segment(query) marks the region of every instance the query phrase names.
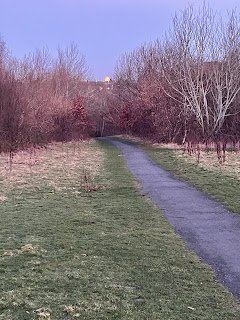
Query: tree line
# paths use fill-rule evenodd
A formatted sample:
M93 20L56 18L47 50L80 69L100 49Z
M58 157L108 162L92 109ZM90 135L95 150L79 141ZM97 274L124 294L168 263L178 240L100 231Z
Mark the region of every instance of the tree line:
M83 82L88 73L88 68L84 57L80 52L77 46L73 43L65 49L57 48L57 57L53 58L46 49L38 49L33 53L28 54L22 59L16 59L11 57L3 40L0 40L0 131L1 135L0 144L0 152L10 152L27 147L46 143L54 140L59 141L82 138L88 135L95 129L88 116L85 106L83 90Z
M240 132L240 31L239 16L235 10L228 14L228 18L224 19L205 4L202 9L197 12L190 6L181 13L174 16L172 26L165 38L150 44L146 44L135 50L120 57L115 72L115 81L119 90L117 115L120 126L126 131L144 137L150 138L160 142L173 142L182 143L186 142L190 145L197 145L201 142L207 145L211 142L215 142L219 148L224 150L227 142L231 142L234 149L239 142ZM113 108L112 113L116 115L116 108Z
M223 18L206 5L197 12L190 6L180 13L174 16L171 27L164 38L142 46L131 52L123 54L117 62L113 80L109 83L89 81L85 80L90 74L84 57L77 46L73 43L66 48L57 48L57 57L52 57L46 49L38 49L21 59L11 57L4 41L0 39L0 152L13 152L19 149L55 141L62 141L125 132L133 134L159 142L187 143L190 152L193 148L199 148L199 143L205 143L206 147L214 141L220 154L225 152L227 143L231 143L233 150L239 148L240 126L240 29L239 16L236 11L229 12L227 19Z

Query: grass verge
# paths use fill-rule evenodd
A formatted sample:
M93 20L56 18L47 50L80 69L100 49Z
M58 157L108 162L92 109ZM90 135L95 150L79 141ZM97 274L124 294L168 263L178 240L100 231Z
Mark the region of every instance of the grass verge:
M172 149L164 148L153 148L150 146L146 146L145 149L152 158L163 167L168 170L181 179L189 182L196 187L221 202L231 211L236 213L240 213L240 182L239 177L235 174L229 173L225 170L221 170L220 166L210 167L212 166L203 166L202 163L198 164L189 156L182 156L179 150L176 151Z
M26 174L21 178L25 181L19 189L19 178L15 185L7 190L2 190L6 199L0 203L1 207L0 267L1 283L0 319L16 320L35 319L128 319L199 320L240 319L240 309L233 297L222 285L215 283L214 274L208 265L200 263L197 257L186 249L183 241L176 235L164 216L147 198L140 195L137 190L137 183L127 169L119 151L114 147L104 142L78 147L81 155L84 150L88 157L81 160L77 155L69 170L60 164L64 162L59 148L52 149L38 165L38 170L26 178ZM98 170L94 173L93 189L88 189L81 183L82 167L88 158L96 160L89 163L89 171L98 164ZM66 155L72 153L75 147L68 145ZM103 156L101 150L105 151L104 164L98 160Z
M194 156L190 156L185 153L183 149L171 147L164 147L164 145L158 146L158 144L152 144L149 142L145 142L141 139L121 136L118 136L113 138L122 141L131 141L143 148L149 155L149 156L164 168L182 180L188 182L200 190L201 190L215 199L221 202L231 211L236 213L240 213L240 187L239 164L239 154L232 153L227 154L227 161L222 165L218 164L216 153L211 151L208 155L203 152L201 156L200 163L198 164Z

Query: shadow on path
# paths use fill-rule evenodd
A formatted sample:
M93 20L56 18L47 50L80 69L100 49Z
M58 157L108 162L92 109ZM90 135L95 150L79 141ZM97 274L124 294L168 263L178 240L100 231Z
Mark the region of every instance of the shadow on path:
M235 297L240 298L240 216L229 212L224 206L186 183L181 181L155 163L143 150L131 143L120 142L109 138L99 138L110 143L111 143L122 151L130 170L140 182L142 186L142 193L148 195L152 200L156 204L161 208L172 225L174 225L176 231L186 242L189 249L194 251L203 261L213 266L214 270L217 275L217 280L226 286Z

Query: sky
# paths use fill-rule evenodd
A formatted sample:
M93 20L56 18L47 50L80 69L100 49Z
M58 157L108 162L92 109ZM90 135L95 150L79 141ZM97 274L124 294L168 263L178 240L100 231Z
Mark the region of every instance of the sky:
M0 0L0 36L6 43L13 56L20 58L38 48L47 47L52 55L56 55L56 50L59 45L63 49L73 42L77 44L80 50L85 57L95 80L102 80L107 76L112 76L116 62L121 54L132 51L141 45L162 37L171 25L172 18L175 12L179 13L190 4L197 8L202 6L203 0L85 0ZM240 13L240 0L208 0L209 6L225 15L227 10L236 9Z

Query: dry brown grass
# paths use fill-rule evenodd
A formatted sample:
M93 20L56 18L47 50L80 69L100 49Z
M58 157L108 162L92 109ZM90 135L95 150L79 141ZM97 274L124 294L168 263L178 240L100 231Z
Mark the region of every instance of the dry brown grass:
M206 152L202 150L200 154L199 163L198 165L203 168L208 170L217 172L221 172L227 175L233 176L240 180L240 153L230 152L226 152L226 161L223 163L219 163L219 162L216 151L211 150L207 154ZM181 158L188 162L195 163L197 163L197 154L194 154L190 155L186 152L184 152L181 150L175 150L175 152L179 158Z
M71 187L73 183L71 182L78 180L80 186L83 182L83 176L86 176L88 181L83 183L93 184L94 178L100 171L103 161L103 154L97 146L95 140L92 139L88 141L61 143L56 143L50 144L47 148L35 149L31 149L19 152L14 155L12 167L10 171L9 154L0 154L0 202L7 201L7 192L17 189L18 196L21 196L21 189L36 186L41 182L52 189L53 192L61 192L65 193L70 191L74 193L78 191Z
M182 147L182 146L176 143L161 143L153 142L153 140L145 139L134 136L133 136L126 134L123 134L115 136L118 137L122 139L128 139L135 142L139 143L144 142L151 145L152 147L156 148L160 148L177 149L181 149Z
M223 163L219 163L215 146L213 143L209 145L210 152L206 153L204 145L200 145L200 156L198 166L208 170L217 172L221 172L227 175L233 176L240 180L240 152L236 153L237 152L230 152L226 151L226 161ZM170 143L166 144L160 143L154 143L149 140L144 140L140 138L124 134L117 136L123 139L129 139L136 142L145 142L155 148L165 148L174 150L176 155L180 158L185 160L185 161L197 164L198 160L198 156L196 152L190 155L185 151L183 151L183 145L179 145L175 143Z

